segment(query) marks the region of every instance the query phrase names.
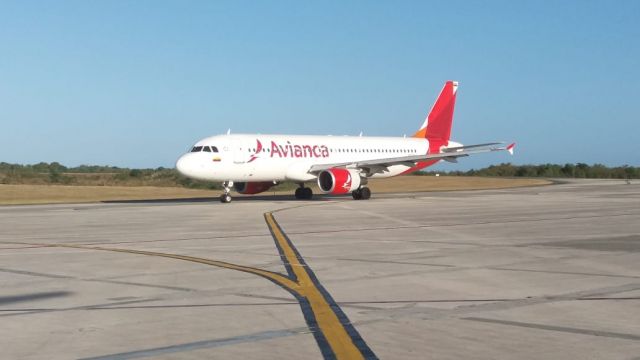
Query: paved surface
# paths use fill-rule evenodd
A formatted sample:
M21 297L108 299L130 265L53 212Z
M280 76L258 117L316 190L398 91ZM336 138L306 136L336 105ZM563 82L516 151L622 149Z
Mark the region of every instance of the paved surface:
M46 359L91 358L115 359L138 358L295 359L306 358L374 356L385 359L544 358L640 359L640 185L617 181L574 181L559 185L507 190L381 195L369 201L323 198L309 202L266 197L224 204L200 201L0 207L0 347L3 358ZM354 342L358 354L343 352L339 341ZM264 213L272 213L274 223L270 224Z

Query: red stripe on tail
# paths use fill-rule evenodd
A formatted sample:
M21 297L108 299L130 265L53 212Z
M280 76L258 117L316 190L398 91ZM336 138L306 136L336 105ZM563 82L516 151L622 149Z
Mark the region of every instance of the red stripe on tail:
M413 136L419 138L425 138L429 140L429 148L428 153L439 153L441 147L447 145L450 138L453 117L457 91L458 82L452 81L447 81L426 118L422 126ZM423 161L404 172L404 174L416 171L436 163L440 160Z
M451 129L456 98L458 83L453 81L447 81L427 117L422 127L414 135L414 137L420 137L430 139L439 140L447 143L450 137Z

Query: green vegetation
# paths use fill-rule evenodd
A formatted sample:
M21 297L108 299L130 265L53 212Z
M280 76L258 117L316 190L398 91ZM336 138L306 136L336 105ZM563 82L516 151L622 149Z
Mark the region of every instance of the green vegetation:
M514 165L510 163L503 163L498 165L494 165L478 170L441 172L443 171L438 171L420 172L419 175L432 175L438 173L442 175L457 176L484 176L507 177L536 177L559 178L592 178L615 179L635 179L640 178L640 167L627 166L613 167L607 167L601 164L588 165L583 163L559 165L555 164L527 165Z
M181 175L174 169L169 169L161 167L154 169L133 169L108 166L95 166L83 165L76 167L67 167L56 162L50 163L43 162L32 165L23 165L0 162L0 184L67 185L130 186L146 186L179 187L202 189L221 189L220 183L216 183L192 180ZM530 165L515 165L508 163L504 163L477 170L445 172L441 171L419 172L414 174L419 175L432 175L437 174L454 176L530 177L577 178L598 178L635 179L640 178L640 167L624 166L610 168L600 164L589 165L581 163L560 165L554 164ZM284 182L271 190L289 190L295 188L295 184L288 182Z
M76 167L66 167L56 162L50 163L43 162L32 165L11 164L3 162L0 165L0 184L22 184L45 185L53 184L64 185L132 186L143 186L180 187L200 189L220 189L220 184L189 179L181 175L174 169L169 169L161 167L154 169L132 169L107 166L93 166L83 165Z

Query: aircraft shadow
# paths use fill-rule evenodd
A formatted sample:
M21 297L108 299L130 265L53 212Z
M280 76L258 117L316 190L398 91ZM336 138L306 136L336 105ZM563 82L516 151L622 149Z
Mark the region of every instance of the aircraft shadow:
M174 203L178 204L183 203L212 203L219 202L219 196L213 196L211 197L176 198L164 199L152 199L130 200L109 200L101 201L101 203L112 204L151 204ZM314 194L312 200L298 200L292 195L259 195L245 196L239 195L233 196L233 202L248 201L290 201L294 202L301 201L324 201L332 199L350 198L351 195L338 196L332 195Z
M63 297L70 296L73 292L63 291L54 291L50 292L41 292L28 294L9 296L4 296L0 297L0 305L4 305L14 303L29 301L39 300L59 297Z

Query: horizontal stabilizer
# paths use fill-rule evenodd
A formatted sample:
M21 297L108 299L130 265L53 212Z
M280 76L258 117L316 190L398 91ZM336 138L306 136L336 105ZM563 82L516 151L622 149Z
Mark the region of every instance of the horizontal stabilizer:
M442 151L445 152L457 152L470 149L477 148L489 147L491 146L503 144L504 143L498 142L494 142L492 143L477 144L471 145L461 146L444 148Z

